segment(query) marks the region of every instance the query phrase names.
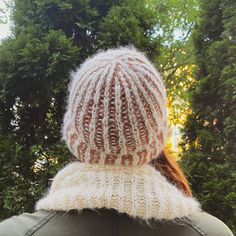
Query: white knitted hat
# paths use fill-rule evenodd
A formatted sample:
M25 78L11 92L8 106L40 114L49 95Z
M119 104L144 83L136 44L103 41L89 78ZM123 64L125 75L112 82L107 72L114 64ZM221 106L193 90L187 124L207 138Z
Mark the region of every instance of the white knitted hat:
M167 136L167 125L166 92L162 79L156 69L143 53L139 52L134 48L123 47L116 49L110 49L96 54L92 57L86 60L75 74L69 88L69 95L67 109L62 130L63 137L71 152L76 157L83 162L120 165L142 165L154 159L163 149Z

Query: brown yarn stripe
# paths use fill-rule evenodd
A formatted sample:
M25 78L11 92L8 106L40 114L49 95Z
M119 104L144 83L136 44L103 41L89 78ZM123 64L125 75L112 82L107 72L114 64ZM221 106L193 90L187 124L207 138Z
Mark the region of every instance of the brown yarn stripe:
M136 145L134 141L134 135L131 128L132 124L128 115L127 99L126 96L123 82L121 79L121 115L123 127L123 131L126 141L125 146L126 144L127 151L130 152L134 151L136 149ZM128 158L129 157L125 157L124 159Z
M97 79L96 77L96 81L90 94L86 93L88 94L85 95L90 97L90 101L89 99L85 112L85 113L83 117L82 126L83 124L83 134L86 142L89 142L90 133L89 128L91 122L92 116L92 111L94 103L94 99L93 98L95 94L97 85L100 79L101 79L100 74Z
M138 128L139 138L142 145L144 145L148 144L148 131L145 123L145 119L140 109L136 99L135 100L135 96L133 96L131 96L133 107L133 109L135 116ZM127 77L127 83L130 87L131 88L131 85ZM131 94L133 95L133 93L132 88L131 90ZM141 154L140 154L141 156L143 155ZM136 88L137 90L137 85ZM141 101L141 98L140 99Z
M103 106L104 101L104 97L106 82L105 78L101 87L100 93L99 100L97 107L97 112L95 122L95 137L94 142L98 149L104 151L103 131L103 123L102 123L104 112L104 104Z
M119 71L118 72L118 67L116 67L113 76L112 80L110 84L109 93L109 130L108 134L109 142L109 147L111 151L111 154L119 154L121 150L121 148L119 145L119 136L118 129L116 121L116 113L115 94L115 80L118 79L118 75Z

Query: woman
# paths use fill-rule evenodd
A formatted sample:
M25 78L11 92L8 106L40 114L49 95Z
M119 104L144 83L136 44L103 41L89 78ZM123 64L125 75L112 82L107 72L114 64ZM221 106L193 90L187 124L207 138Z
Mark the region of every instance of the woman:
M224 223L212 216L202 211L197 200L192 197L191 190L181 169L164 148L167 137L167 120L166 93L163 81L154 67L146 57L134 48L122 47L99 52L85 61L74 75L69 87L69 94L67 108L62 127L62 136L75 160L65 166L54 178L49 193L36 204L37 211L32 214L25 214L8 219L0 224L0 235L51 235L89 235L110 235L136 235L189 236L210 235L215 236L232 235L232 233Z

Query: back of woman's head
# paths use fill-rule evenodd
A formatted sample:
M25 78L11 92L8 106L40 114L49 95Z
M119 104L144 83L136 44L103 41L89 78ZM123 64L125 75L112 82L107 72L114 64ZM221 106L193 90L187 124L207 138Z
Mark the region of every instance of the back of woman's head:
M72 154L80 161L93 164L104 164L124 166L141 166L156 158L163 150L167 137L168 130L167 125L166 90L163 81L155 68L145 55L134 48L121 47L117 49L111 49L100 52L87 60L81 65L79 70L74 75L69 87L69 94L67 108L63 123L62 132L63 138Z
M187 216L199 210L199 203L192 198L189 186L183 173L177 164L164 148L167 140L168 126L167 118L166 91L163 80L153 65L144 54L133 48L122 47L99 52L84 62L73 76L69 88L69 93L66 111L63 121L62 132L62 138L66 143L71 153L77 161L70 164L60 171L53 181L49 196L39 201L36 209L54 209L59 210L63 209L100 208L112 208L129 215L147 220L152 218L159 219L173 219Z

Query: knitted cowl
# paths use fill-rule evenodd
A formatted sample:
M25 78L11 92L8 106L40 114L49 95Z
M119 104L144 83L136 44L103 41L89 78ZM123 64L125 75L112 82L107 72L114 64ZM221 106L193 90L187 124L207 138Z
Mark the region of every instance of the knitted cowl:
M62 126L62 138L66 143L70 151L79 161L68 164L55 176L48 194L36 204L36 209L67 211L71 209L98 208L111 208L123 213L146 220L150 218L171 220L189 216L201 210L199 204L193 197L188 197L172 184L153 167L149 163L160 154L164 147L167 137L167 115L165 86L158 72L145 55L134 48L122 47L102 51L87 59L73 75L69 87L69 93L67 107Z

